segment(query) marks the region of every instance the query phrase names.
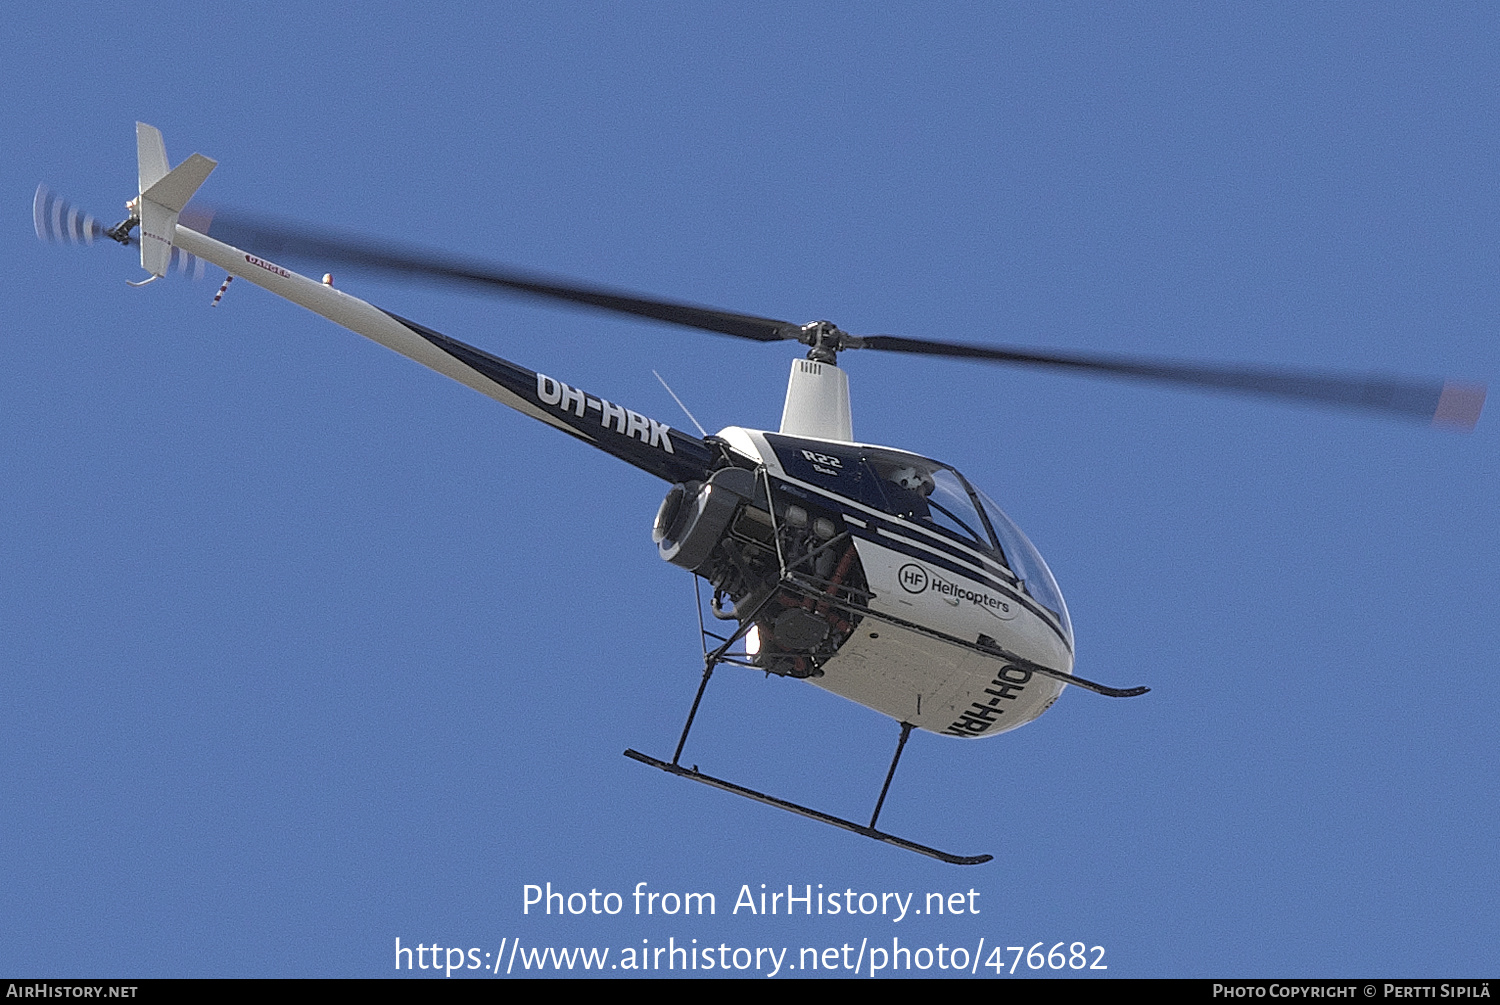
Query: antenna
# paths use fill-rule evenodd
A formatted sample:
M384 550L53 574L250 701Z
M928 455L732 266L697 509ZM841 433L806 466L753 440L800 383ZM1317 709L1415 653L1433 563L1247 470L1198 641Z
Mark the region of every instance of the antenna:
M692 414L659 373L653 369L652 372L663 386L682 409L698 430L701 436L707 437L708 435L705 429Z

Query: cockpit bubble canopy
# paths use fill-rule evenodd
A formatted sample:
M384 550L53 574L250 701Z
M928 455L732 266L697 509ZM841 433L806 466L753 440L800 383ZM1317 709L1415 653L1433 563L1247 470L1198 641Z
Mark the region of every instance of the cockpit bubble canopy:
M1072 629L1061 591L1042 557L1023 532L987 494L977 490L951 466L907 452L862 445L818 443L778 434L766 435L788 473L896 517L933 528L967 546L993 557L1018 578L1021 592L1052 615L1071 649L1073 642Z
M899 452L868 448L862 451L865 463L876 473L888 502L887 512L918 522L930 523L971 545L996 554L1019 579L1024 592L1056 617L1071 646L1072 633L1065 603L1055 580L1042 557L1023 532L990 497L974 488L954 468L933 460Z

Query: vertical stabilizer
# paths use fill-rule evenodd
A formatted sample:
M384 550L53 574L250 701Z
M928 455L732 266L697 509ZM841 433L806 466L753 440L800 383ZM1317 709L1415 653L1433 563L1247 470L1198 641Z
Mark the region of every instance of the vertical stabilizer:
M140 224L141 265L154 277L164 276L170 264L178 217L184 206L216 166L216 161L196 153L169 172L162 134L155 127L137 122L139 191L135 208Z
M139 183L138 194L144 192L168 174L169 168L162 134L156 127L137 121L137 136Z

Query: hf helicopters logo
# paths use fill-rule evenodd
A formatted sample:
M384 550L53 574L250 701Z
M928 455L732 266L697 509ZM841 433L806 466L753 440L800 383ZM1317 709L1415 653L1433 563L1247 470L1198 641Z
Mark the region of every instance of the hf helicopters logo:
M950 582L930 572L918 563L907 563L898 570L897 576L898 582L904 591L914 595L930 590L954 606L966 601L1003 620L1012 620L1018 613L1014 604L1006 600L993 596L985 591Z
M907 592L913 594L919 594L926 591L929 585L929 575L923 567L914 563L907 563L898 572L898 580L902 588Z

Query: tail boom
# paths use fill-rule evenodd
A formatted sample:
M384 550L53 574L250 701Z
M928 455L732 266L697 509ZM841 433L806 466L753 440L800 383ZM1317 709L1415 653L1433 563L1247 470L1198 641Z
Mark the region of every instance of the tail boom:
M666 480L675 482L704 479L716 455L703 440L555 380L381 309L322 282L318 282L177 223L171 244L365 337L472 388L501 403L567 433Z

